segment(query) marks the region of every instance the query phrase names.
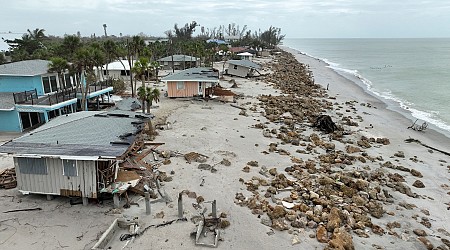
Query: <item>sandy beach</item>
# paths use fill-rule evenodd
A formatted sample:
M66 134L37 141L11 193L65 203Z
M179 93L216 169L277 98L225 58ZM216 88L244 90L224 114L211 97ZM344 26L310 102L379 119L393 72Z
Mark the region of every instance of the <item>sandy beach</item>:
M16 189L0 190L0 249L90 249L115 218L138 218L140 229L177 219L177 196L183 191L183 215L188 219L165 226L151 228L128 245L126 249L185 249L206 248L196 245L191 233L196 231L199 217L206 207L205 217L211 213L211 201L216 200L218 213L229 224L220 229L218 249L450 249L450 157L415 142L405 143L406 139L413 138L428 146L449 152L450 139L430 128L421 132L406 128L414 122L387 107L385 103L366 92L361 87L326 67L326 63L286 48L300 62L309 66L315 83L299 82L298 70L309 70L293 62L294 58L283 52L266 58L256 58L255 62L262 64L263 72L284 74L275 84L272 74L249 79L226 76L219 82L222 87L231 88L233 78L239 87L230 89L238 95L235 106L214 100L180 99L163 98L152 111L156 117L153 125L170 122L170 129L159 130L155 141L165 143L156 150L170 153L158 169L173 178L162 185L171 202L152 202L152 215L146 215L142 196L129 196L138 205L127 209L112 209L112 199L98 203L93 201L87 206L69 204L68 198L60 197L47 201L45 196L20 194ZM329 115L339 128L333 133L326 133L313 127L312 116ZM193 152L206 156L201 162L188 162L183 155ZM0 156L0 168L12 167L11 156ZM17 213L3 213L8 210L38 207L43 210ZM122 249L124 243L117 238L110 243L111 249ZM301 86L294 92L291 87L278 88L285 85ZM144 161L153 162L153 157L147 156ZM220 71L223 64L216 64ZM281 64L287 60L289 65Z

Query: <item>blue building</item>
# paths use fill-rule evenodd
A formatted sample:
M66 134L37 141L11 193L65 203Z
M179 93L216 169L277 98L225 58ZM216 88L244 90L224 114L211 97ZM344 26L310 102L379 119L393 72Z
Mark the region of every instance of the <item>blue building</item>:
M71 75L67 72L62 75L61 80L56 72L49 72L49 65L50 61L44 60L28 60L0 65L0 132L21 132L28 129L36 127L58 116L75 112L80 109L81 93L77 93L76 84L77 80L75 75ZM100 98L112 91L113 87L97 86L89 86L88 90L87 98L92 100L96 98L98 103Z

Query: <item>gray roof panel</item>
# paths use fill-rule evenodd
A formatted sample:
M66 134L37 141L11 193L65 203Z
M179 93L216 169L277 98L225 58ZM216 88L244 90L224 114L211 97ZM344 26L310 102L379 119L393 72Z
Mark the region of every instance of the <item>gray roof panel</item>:
M133 112L117 110L113 112L100 112L84 111L58 117L43 125L37 129L10 142L0 146L0 152L6 153L21 154L55 155L76 156L92 156L117 157L123 154L133 141L135 136L142 128L144 120L135 116L141 114ZM120 142L120 144L112 143L113 142Z
M213 82L217 82L219 81L218 74L217 72L210 68L202 67L198 67L200 68L191 68L181 71L175 73L168 76L162 78L161 80L164 81L200 81Z
M50 62L50 61L46 60L42 60L36 59L38 60L28 60L10 63L0 65L0 75L19 76L33 76L40 75L48 73L48 66Z
M12 110L16 107L15 106L14 100L13 93L9 92L0 92L0 110Z
M251 61L247 60L231 60L227 62L229 63L229 64L241 66L249 68L258 69L262 68L261 67L261 66Z
M200 60L197 58L192 56L186 55L180 55L176 54L178 55L173 55L173 61L179 62L182 61L195 61ZM157 60L163 62L165 61L170 62L172 61L172 56L166 56L168 57L164 57Z

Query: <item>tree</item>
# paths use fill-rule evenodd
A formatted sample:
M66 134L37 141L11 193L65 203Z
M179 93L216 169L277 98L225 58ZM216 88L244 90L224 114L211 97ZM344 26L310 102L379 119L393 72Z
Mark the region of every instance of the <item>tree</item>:
M142 85L144 88L145 90L145 80L149 70L150 70L150 63L147 57L142 57L137 61L136 61L132 69L132 72L141 77Z
M174 26L174 30L175 36L177 40L190 40L192 37L193 32L194 32L196 27L199 26L196 22L197 21L194 21L190 23L191 24L187 23L184 26L184 27L179 28L177 23Z
M60 57L54 57L49 60L51 61L48 66L49 66L49 72L57 72L60 84L60 87L64 89L66 88L66 84L64 84L63 75L63 74L69 67L69 66L68 62L64 59Z
M263 44L270 48L272 48L277 45L284 39L285 35L281 35L281 28L278 28L271 26L270 25L269 29L260 34L260 39Z
M71 35L64 37L59 49L62 57L65 58L70 61L74 59L75 53L82 45L81 41L79 37L74 35Z
M137 90L138 91L137 94L142 103L142 112L145 113L145 102L147 97L146 88L144 86L140 86Z
M82 110L86 110L87 106L87 96L91 82L89 79L93 78L96 82L97 78L95 77L94 68L95 66L99 67L103 64L105 60L105 56L102 50L98 48L98 46L94 44L90 44L92 45L83 47L76 51L75 56L74 64L79 77L78 76L79 82L76 84L80 87L82 95L81 106L82 104Z
M145 94L147 105L147 111L150 115L151 110L150 109L153 104L153 102L154 100L156 104L157 103L160 101L160 93L159 89L155 88L147 87L145 93L146 91L146 96Z
M6 63L6 59L4 53L0 52L0 64L2 64Z
M130 69L132 69L133 68L134 60L139 57L139 53L142 51L145 46L145 43L143 39L139 36L134 36L133 35L131 43L127 38L126 49L127 47L127 58L129 65ZM132 93L132 97L134 97L136 92L136 82L133 87L133 75L131 71L130 76L131 85Z
M4 40L9 45L11 49L12 57L13 61L17 61L29 59L33 58L32 56L37 50L42 49L48 50L42 42L46 37L44 33L46 31L43 29L36 29L32 31L28 29L28 33L26 33L19 39L17 38L13 40Z

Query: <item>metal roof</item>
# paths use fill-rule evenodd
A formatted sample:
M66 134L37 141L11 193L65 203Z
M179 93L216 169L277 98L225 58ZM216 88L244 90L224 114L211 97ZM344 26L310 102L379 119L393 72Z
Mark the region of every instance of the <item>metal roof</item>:
M227 62L229 63L229 64L242 66L244 67L256 69L260 69L261 67L261 66L251 61L247 60L231 60Z
M134 112L117 110L113 112L100 112L84 111L57 117L31 132L0 146L0 152L4 153L49 156L100 157L114 158L122 155L133 141L135 136L142 128L144 124L145 118L150 118Z
M12 92L0 92L0 110L12 110L15 108L14 97Z
M178 55L173 55L173 61L178 61L176 62L183 61L192 61L194 62L200 59L197 58L192 56L186 55L180 55L176 54ZM165 61L170 62L172 61L172 56L166 56L168 57L164 57L157 60L163 62Z
M0 75L19 76L33 76L40 75L48 73L49 65L50 61L46 60L42 60L36 59L38 60L28 60L10 63L0 65Z
M130 68L128 60L119 60L112 62L108 64L108 70L126 70L130 70ZM106 65L107 64L103 65L103 70L106 70ZM133 60L133 65L136 61L137 60ZM125 69L124 68L125 65Z
M219 82L218 73L213 70L214 69L203 67L199 67L197 68L191 68L181 71L177 72L173 74L162 78L161 80L164 81L198 81L215 82Z

